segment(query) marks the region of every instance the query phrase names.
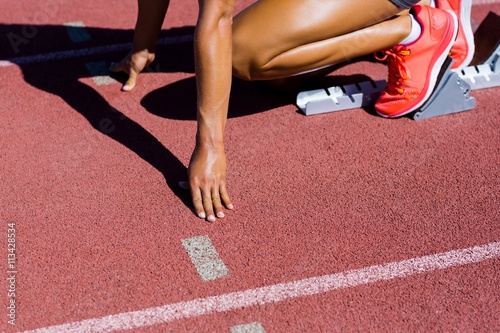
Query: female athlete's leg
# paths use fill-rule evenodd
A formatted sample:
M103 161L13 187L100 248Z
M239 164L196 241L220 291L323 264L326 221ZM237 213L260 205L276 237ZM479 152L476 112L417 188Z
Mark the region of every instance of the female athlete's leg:
M404 10L420 2L408 0L288 0L259 0L236 16L233 25L233 59L234 75L249 80L270 80L314 72L324 72L327 68L346 60L365 55L394 46L405 38L411 30L411 19Z

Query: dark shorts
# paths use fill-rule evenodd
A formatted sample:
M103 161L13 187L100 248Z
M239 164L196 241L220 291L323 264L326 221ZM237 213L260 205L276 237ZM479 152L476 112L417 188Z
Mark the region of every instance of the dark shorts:
M400 8L408 9L411 8L420 2L420 0L390 0L391 2Z

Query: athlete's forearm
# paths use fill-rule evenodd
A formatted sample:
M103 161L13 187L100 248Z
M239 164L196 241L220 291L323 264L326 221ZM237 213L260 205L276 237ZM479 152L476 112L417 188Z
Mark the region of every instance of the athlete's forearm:
M231 36L232 14L234 7L234 0L199 0L200 10L194 41L195 55L195 65L198 97L197 104L198 129L197 136L197 145L217 146L222 145L230 92L232 72L231 57Z
M161 30L162 26L169 4L170 0L138 0L138 14L134 32L133 51L147 50L154 53L157 39Z

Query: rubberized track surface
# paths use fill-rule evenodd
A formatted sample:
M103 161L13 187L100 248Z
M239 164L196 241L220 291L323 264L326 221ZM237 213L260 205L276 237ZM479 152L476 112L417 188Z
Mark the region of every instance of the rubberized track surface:
M176 186L185 176L195 133L195 93L191 38L197 10L196 1L173 1L165 23L157 60L139 79L139 86L131 93L120 93L120 84L101 70L127 53L136 14L135 1L86 1L59 0L36 2L31 0L0 5L1 187L0 204L2 276L0 332L76 332L499 332L500 238L499 184L500 141L499 88L473 91L478 106L472 111L416 122L408 118L388 120L373 115L373 111L360 109L308 117L296 112L293 93L276 93L257 84L234 81L226 138L230 191L237 209L215 223L202 222L191 212L188 194ZM386 66L365 59L342 67L325 80L331 84L385 78ZM476 27L489 11L500 12L499 2L477 3L472 10ZM8 234L15 234L15 265L8 268ZM8 323L10 313L15 313L15 326ZM252 1L240 1L239 10ZM15 299L15 312L7 308ZM16 297L8 296L9 288L14 290Z

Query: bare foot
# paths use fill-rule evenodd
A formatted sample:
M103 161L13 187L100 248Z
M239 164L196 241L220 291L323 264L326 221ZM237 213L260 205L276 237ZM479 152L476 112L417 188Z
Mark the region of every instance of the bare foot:
M151 53L147 50L143 50L134 52L132 50L127 56L118 63L114 63L110 66L109 70L113 72L125 72L128 76L126 83L122 86L122 91L131 91L136 85L137 78L138 74L144 70L148 66L152 63L155 57L155 53Z

